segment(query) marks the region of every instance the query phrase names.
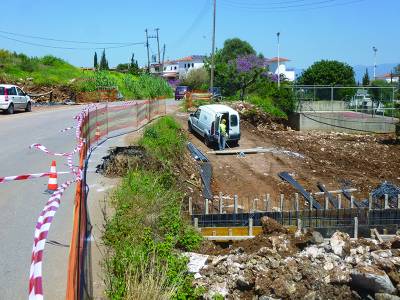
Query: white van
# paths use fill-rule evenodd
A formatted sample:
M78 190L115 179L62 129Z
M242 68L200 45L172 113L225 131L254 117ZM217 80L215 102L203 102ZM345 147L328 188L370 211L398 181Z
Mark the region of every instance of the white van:
M188 119L188 128L190 132L196 132L204 138L204 143L208 146L218 143L219 133L219 126L221 118L227 120L227 134L228 132L227 142L237 145L240 138L240 124L239 113L233 109L225 105L213 104L209 105L200 106L195 113L191 113Z

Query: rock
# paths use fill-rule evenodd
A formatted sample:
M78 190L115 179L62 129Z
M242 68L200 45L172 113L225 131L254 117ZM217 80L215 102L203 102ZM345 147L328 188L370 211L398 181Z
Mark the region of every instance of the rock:
M324 241L324 239L321 233L317 232L318 231L313 231L312 234L311 242L315 244L322 244Z
M396 288L393 285L389 277L385 272L380 270L375 267L371 266L364 266L362 267L357 267L351 275L352 281L351 281L354 286L377 293L385 293L392 294L396 292Z
M242 291L251 289L254 285L254 279L251 278L246 276L239 276L236 281L237 288Z
M350 238L348 234L340 232L338 232L338 231L334 233L330 239L330 244L334 253L335 254L341 257L343 257L350 252Z
M330 281L331 283L340 284L346 284L350 282L351 280L350 271L346 270L342 270L342 269L338 267L334 267L329 273L330 277Z
M316 292L314 291L309 292L307 295L305 295L303 299L306 300L314 300L316 297Z
M263 231L264 234L279 233L287 233L287 230L280 224L275 220L266 216L265 216L261 218L261 223Z
M400 297L393 295L382 293L376 293L375 296L375 300L400 300Z
M230 255L231 254L235 255L244 253L244 249L243 247L239 247L237 248L236 248L230 251Z
M393 237L395 238L391 240L391 248L394 249L400 249L400 236L395 236L397 237Z
M266 296L264 295L262 296L261 296L257 299L260 300L280 300L278 298L274 298L270 296Z
M197 273L204 267L209 256L208 255L204 255L191 252L187 252L189 253L184 253L183 255L189 258L188 269L189 272L193 273Z
M222 256L218 256L214 258L213 259L211 263L211 265L216 266L221 262L226 260L228 256L226 255Z

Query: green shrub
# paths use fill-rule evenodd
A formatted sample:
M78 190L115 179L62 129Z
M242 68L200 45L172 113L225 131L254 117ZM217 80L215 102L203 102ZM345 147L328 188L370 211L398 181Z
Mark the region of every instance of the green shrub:
M260 108L264 112L273 116L287 118L287 117L286 113L276 106L270 98L263 98L259 96L253 95L252 95L248 97L247 101L255 105Z
M194 289L192 285L193 276L187 273L187 258L181 256L177 250L192 251L198 247L202 239L198 232L193 229L183 218L181 212L181 203L183 195L179 190L175 176L170 168L182 155L186 139L182 133L178 124L170 117L164 117L146 129L139 143L155 158L163 161L166 166L163 170L147 170L139 169L128 172L119 188L113 193L112 200L115 211L114 217L107 221L103 239L105 244L111 250L105 261L107 281L107 293L110 299L144 299L148 296L152 299L166 299L161 295L168 295L173 299L196 299L205 291ZM152 276L137 276L143 274L144 269ZM142 298L136 298L138 294L144 293Z

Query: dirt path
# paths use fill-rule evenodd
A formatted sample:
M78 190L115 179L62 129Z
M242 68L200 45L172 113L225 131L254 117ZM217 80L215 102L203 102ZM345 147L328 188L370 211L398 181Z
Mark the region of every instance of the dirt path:
M310 192L318 192L317 182L321 182L326 185L329 190L336 190L341 188L345 182L358 190L353 195L359 200L367 198L369 193L385 180L400 186L400 145L393 142L391 137L381 136L351 135L347 134L314 132L308 133L292 131L276 131L260 129L247 122L243 121L241 125L242 137L238 148L267 147L274 147L297 152L305 156L303 159L269 153L248 155L242 158L235 155L218 156L210 154L207 155L213 166L213 181L212 186L214 195L221 193L228 196L238 195L240 204L247 210L253 206L253 199L262 199L269 193L273 202L272 207L278 207L280 194L284 194L286 199L293 200L295 191L289 184L283 182L278 176L278 172L287 171ZM188 139L206 154L209 150L198 136L190 134ZM187 114L177 112L176 117L185 129L187 126ZM256 209L263 209L263 201L255 201ZM291 209L294 201L285 201L285 209ZM343 200L343 207L349 207L349 201ZM321 204L325 201L322 196L318 200Z
M285 155L278 155L270 153L263 153L259 154L250 154L240 158L239 155L229 155L219 156L211 154L207 155L213 167L213 181L212 186L214 195L218 195L221 191L225 195L233 196L238 194L239 200L239 205L247 209L251 207L254 199L264 199L266 194L270 194L272 200L277 204L281 193L293 196L293 193L287 191L287 187L282 182L277 175L280 172L293 170L299 163L300 159L289 157ZM275 146L271 139L265 138L261 139L256 130L245 126L241 126L241 131L242 137L237 148L271 147ZM205 146L201 139L197 135L189 134L189 140L201 150L205 153L212 150ZM185 129L187 126L187 115L179 112L176 117ZM262 201L257 201L256 208L263 209Z

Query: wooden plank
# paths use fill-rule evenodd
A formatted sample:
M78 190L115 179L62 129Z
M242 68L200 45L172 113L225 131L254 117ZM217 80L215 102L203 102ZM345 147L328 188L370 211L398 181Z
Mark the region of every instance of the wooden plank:
M224 155L231 155L240 153L249 154L265 153L272 152L272 150L271 149L267 149L260 147L256 148L252 148L246 149L223 150L211 151L207 152L207 154Z

